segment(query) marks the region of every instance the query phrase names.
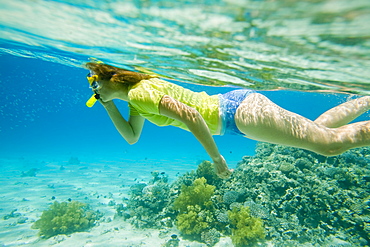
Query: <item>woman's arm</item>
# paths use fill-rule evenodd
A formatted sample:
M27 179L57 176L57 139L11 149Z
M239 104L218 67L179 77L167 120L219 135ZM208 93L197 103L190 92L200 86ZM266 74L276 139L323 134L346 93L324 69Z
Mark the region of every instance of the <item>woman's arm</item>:
M113 101L104 102L100 101L106 110L117 130L121 135L129 144L133 144L137 142L140 137L141 133L144 123L145 119L143 117L139 116L130 116L128 122L124 119L119 111Z
M183 122L198 140L203 146L213 161L217 175L223 178L229 177L231 173L228 168L224 158L221 156L208 127L205 122L203 118L197 110L170 97L171 96L164 95L160 102L159 107L160 114L177 120Z

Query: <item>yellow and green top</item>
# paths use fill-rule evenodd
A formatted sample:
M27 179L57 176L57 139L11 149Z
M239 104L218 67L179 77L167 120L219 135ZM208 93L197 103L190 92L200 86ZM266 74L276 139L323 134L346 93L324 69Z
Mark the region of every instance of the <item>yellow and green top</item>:
M134 116L136 115L140 115L156 125L161 126L167 126L169 125L181 128L189 131L185 124L177 120L160 115L159 110L159 104L163 96L167 95L197 110L201 114L209 128L211 134L219 134L219 99L218 95L211 96L204 92L195 92L172 83L158 78L152 78L147 80L143 80L129 88L128 97L129 99L130 115Z

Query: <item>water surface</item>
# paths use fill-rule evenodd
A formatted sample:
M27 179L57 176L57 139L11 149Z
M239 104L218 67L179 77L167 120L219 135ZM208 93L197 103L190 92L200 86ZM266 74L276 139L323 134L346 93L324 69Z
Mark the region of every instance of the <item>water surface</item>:
M36 58L78 67L89 57L95 57L111 64L148 71L161 75L191 83L211 85L230 85L263 89L289 88L289 89L351 92L364 94L369 92L370 74L369 69L370 45L370 1L364 0L346 1L342 0L310 1L264 1L232 0L173 1L167 0L139 1L132 0L124 1L40 1L7 1L3 0L0 13L2 53Z

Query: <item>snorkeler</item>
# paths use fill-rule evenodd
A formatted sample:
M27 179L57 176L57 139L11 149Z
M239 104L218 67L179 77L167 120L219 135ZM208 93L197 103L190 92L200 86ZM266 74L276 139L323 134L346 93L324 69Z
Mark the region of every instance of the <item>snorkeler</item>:
M302 148L327 156L339 155L348 149L370 145L370 121L347 124L370 109L370 96L366 96L346 102L325 112L314 121L286 110L275 104L263 95L252 90L244 89L236 90L223 94L210 96L204 92L195 92L156 77L126 70L105 64L91 62L86 64L86 68L90 70L88 77L94 96L88 103L91 107L95 100L99 100L106 110L116 128L123 138L130 144L136 143L140 137L145 119L159 126L165 126L172 125L190 131L203 146L213 161L215 170L218 176L226 179L231 173L224 158L219 152L212 135L234 134L260 141ZM128 102L130 111L128 122L124 119L115 105L112 99L120 99Z

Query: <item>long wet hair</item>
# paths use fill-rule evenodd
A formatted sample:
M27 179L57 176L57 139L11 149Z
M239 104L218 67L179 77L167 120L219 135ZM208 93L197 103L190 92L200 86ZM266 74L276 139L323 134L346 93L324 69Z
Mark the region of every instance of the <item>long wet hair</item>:
M89 62L85 64L86 68L90 70L99 77L99 80L108 81L115 83L121 83L125 84L129 86L134 85L142 80L153 78L153 76L148 75L123 69L113 66L101 63Z

